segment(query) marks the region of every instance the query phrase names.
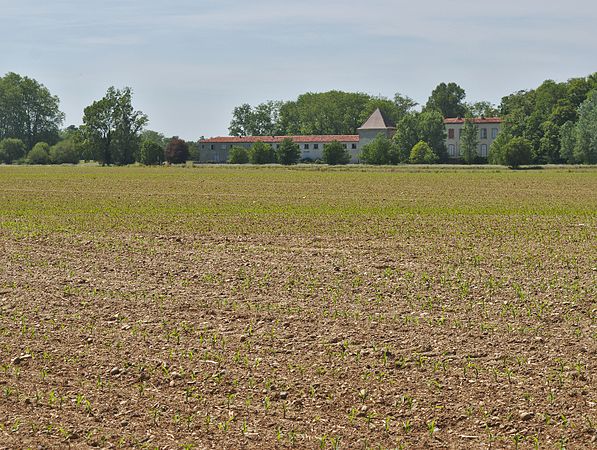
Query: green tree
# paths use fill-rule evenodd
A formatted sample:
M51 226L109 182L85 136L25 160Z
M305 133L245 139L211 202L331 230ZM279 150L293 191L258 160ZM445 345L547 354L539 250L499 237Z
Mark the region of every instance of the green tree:
M579 118L576 127L576 144L574 148L574 159L579 162L586 164L597 164L597 90L593 90L579 108Z
M27 155L27 161L31 164L48 164L50 161L49 152L49 148L50 148L48 144L44 142L37 142Z
M6 164L10 164L15 161L25 156L26 152L26 147L22 140L15 138L5 138L0 141L0 159Z
M466 111L466 108L464 103L465 93L464 89L455 83L451 82L447 84L442 82L433 90L424 108L427 112L431 110L439 111L443 117L448 118L463 117Z
M398 162L408 162L410 156L411 150L421 138L420 138L418 118L419 114L417 113L407 113L397 124L397 130L393 137L393 141L396 148Z
M585 97L588 84L587 79L572 79L565 83L558 83L552 80L546 80L538 88L527 91L521 91L503 98L501 107L502 113L505 117L505 123L509 126L512 136L525 138L531 142L533 150L532 162L538 164L559 162L560 128L565 122L578 120L576 109L580 97Z
M276 162L276 154L274 150L271 145L259 141L254 143L248 152L250 161L253 164L268 164Z
M148 122L147 116L140 111L135 111L132 106L132 91L128 86L121 90L110 87L104 97L84 109L83 126L84 133L95 155L95 158L103 164L109 165L114 163L119 164L129 164L135 161L135 157L138 153L140 141L140 133L143 127Z
M339 135L356 134L357 127L362 126L361 115L371 98L369 95L361 93L351 93L339 91L330 91L322 93L306 93L299 96L296 101L286 102L280 107L279 126L281 134L294 135Z
M562 125L560 129L560 155L561 159L567 163L571 164L576 163L574 152L576 145L576 127L574 122L570 121Z
M253 123L253 113L251 105L246 103L233 108L232 117L229 127L229 134L232 136L248 136L253 135L254 126Z
M165 158L168 163L173 164L180 164L184 163L188 160L189 154L189 149L188 145L185 140L178 138L180 137L174 136L170 141L166 147L165 152Z
M578 114L577 107L573 106L569 99L561 99L553 108L548 119L551 122L558 126L562 126L565 122L571 121L576 122L578 119Z
M562 138L564 134L563 125L569 122L577 123L579 119L578 107L589 97L591 90L597 88L597 74L582 78L573 78L562 84L548 79L535 89L518 92L503 98L500 109L504 119L504 125L508 127L512 137L523 137L531 142L533 150L532 163L552 163L576 160L571 155L568 148L563 148ZM568 137L574 136L576 140L577 131L571 134L569 125L566 131Z
M398 161L396 149L391 140L386 137L383 133L379 133L374 140L364 146L361 153L360 158L364 163L368 164L379 165L396 164Z
M228 160L229 164L245 164L249 163L249 155L246 148L241 147L237 146L233 146L230 150Z
M268 101L253 108L248 104L243 104L234 108L229 128L229 133L233 136L272 136L277 135L280 110L283 103L278 101Z
M148 141L154 142L164 148L168 145L170 139L165 137L163 134L153 130L146 129L140 133L140 137L141 143Z
M51 147L49 153L51 163L56 164L79 164L81 157L81 145L74 138L70 138L61 141Z
M504 146L504 163L512 168L516 168L522 165L528 164L531 162L532 152L532 146L531 142L524 138L520 137L514 137Z
M536 149L532 159L537 163L544 164L553 164L561 162L560 153L560 127L551 121L549 120L541 123L542 138L541 136L539 149Z
M84 128L71 125L60 132L60 142L65 141L64 145L73 149L66 152L74 156L76 154L77 162L82 159L82 160L89 161L94 159L93 150L90 143L86 140L83 129ZM72 157L68 158L72 160Z
M276 151L276 158L279 163L285 165L297 164L301 154L299 145L292 140L292 138L284 138L280 143Z
M189 159L192 161L200 161L200 147L198 142L194 141L187 141L187 143L189 147Z
M495 117L499 116L499 109L495 105L490 102L486 101L479 101L474 103L466 103L465 106L466 112L473 117Z
M592 88L591 85L590 78L588 77L586 78L573 78L568 80L566 97L574 109L579 107L586 99L588 94Z
M444 120L440 112L434 111L425 111L417 116L418 122L418 133L419 139L427 142L438 158L438 161L443 162L448 159L447 151L445 143L446 135Z
M57 141L59 128L64 119L64 115L59 109L59 98L52 95L46 87L33 79L10 72L0 79L0 140L6 138L16 138L21 140L26 144L26 148L31 149L36 142L43 141L52 143Z
M394 103L399 112L399 116L395 122L396 124L400 121L402 117L413 112L414 108L419 104L411 98L403 95L397 92L394 97Z
M419 141L412 149L410 155L409 161L414 164L432 164L437 162L439 158L437 156L430 146L424 141Z
M472 164L478 157L477 149L479 144L479 128L470 115L465 120L460 141L460 145L462 153L462 159L467 164Z
M489 164L506 165L505 156L505 147L510 141L513 137L511 132L507 124L498 134L496 138L491 145L489 150L488 159Z
M164 148L158 143L154 141L150 140L144 140L141 144L140 149L139 162L145 165L150 165L161 164L164 160Z
M342 165L347 164L351 161L351 156L348 151L342 143L336 140L335 140L324 145L322 155L323 163L331 165Z

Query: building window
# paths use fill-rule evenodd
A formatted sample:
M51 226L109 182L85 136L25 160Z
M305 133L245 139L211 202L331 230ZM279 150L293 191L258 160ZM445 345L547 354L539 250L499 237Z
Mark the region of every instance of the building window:
M480 156L483 157L487 157L488 154L487 149L487 144L482 144L480 148Z
M318 144L314 144L313 147L314 149L318 149L319 148Z
M491 137L493 139L495 139L497 136L498 132L498 128L492 128Z
M448 138L450 139L454 139L454 129L450 128L449 130L448 128Z
M210 150L214 150L214 144L211 144L210 146Z
M304 148L305 150L309 149L309 144L304 144Z
M356 149L357 148L357 144L355 143L354 142L351 146L352 149Z
M481 134L481 139L487 139L488 133L486 128L483 128L480 130Z
M201 149L205 149L205 144L202 144L201 147Z
M448 147L448 152L449 156L455 156L455 145L453 144L449 144Z

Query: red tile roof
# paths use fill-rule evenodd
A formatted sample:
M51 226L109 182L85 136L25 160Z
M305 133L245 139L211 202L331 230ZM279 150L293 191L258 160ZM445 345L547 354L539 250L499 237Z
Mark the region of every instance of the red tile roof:
M269 136L223 137L216 137L200 140L200 143L216 143L231 144L254 143L259 141L270 144L279 143L286 138L290 138L297 143L326 143L335 140L341 142L359 142L359 135L308 135L306 136Z
M492 117L486 118L482 117L484 118L475 118L473 119L473 123L478 124L484 124L501 123L502 121L501 119L497 117ZM462 124L466 121L465 120L464 118L448 118L444 119L444 124L448 125L449 124Z

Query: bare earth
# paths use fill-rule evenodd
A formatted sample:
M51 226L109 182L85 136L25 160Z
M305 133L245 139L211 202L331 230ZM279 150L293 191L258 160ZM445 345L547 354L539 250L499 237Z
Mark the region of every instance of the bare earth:
M460 448L464 449L515 448L597 448L597 170L405 172L203 168L0 168L0 448Z

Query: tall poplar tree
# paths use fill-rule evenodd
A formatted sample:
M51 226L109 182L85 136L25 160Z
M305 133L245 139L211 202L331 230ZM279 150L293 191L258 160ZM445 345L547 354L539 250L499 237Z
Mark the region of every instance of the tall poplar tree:
M140 111L135 111L132 105L132 90L128 86L121 90L110 87L104 97L85 108L83 120L83 132L95 155L95 159L106 165L114 164L130 164L137 158L140 141L140 134L144 125L148 122L147 116Z
M479 127L475 123L473 118L469 116L465 120L460 141L460 145L463 161L468 164L472 164L477 158L477 150L479 142Z

